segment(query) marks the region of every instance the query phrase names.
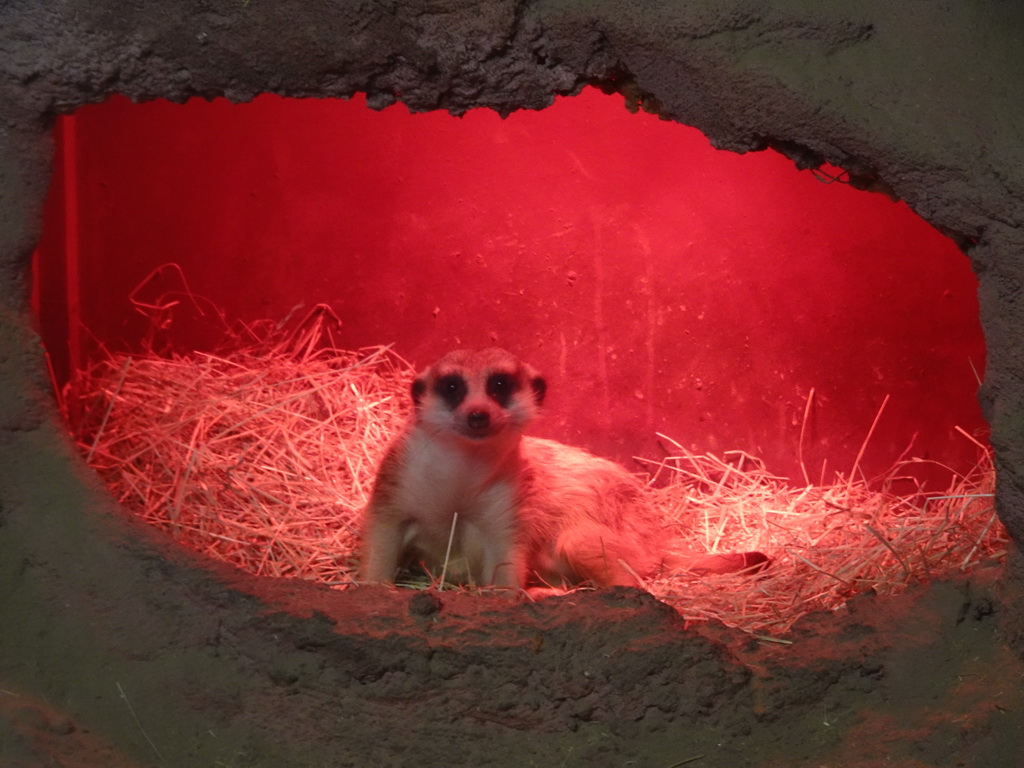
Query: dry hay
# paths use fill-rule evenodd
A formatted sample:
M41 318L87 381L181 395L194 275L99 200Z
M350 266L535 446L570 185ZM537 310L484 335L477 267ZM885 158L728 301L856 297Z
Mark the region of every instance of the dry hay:
M296 331L249 329L254 340L222 355L196 354L185 357L111 356L78 375L65 390L62 405L70 426L86 457L122 504L189 547L259 575L306 578L337 587L354 583L360 512L367 500L376 466L386 446L406 418L410 367L386 347L350 352L336 350L326 341L322 313ZM1003 554L1008 539L994 512L991 452L979 443L980 464L941 495L900 497L853 478L828 485L792 486L743 453L695 456L664 436L670 457L645 463L651 468L650 496L687 550L728 552L756 549L772 557L772 566L759 576L674 574L645 585L689 620L717 620L755 634L781 635L808 611L837 609L858 592L896 593L913 583L970 567Z
M412 375L407 364L385 346L349 353L325 344L325 317L319 313L295 333L262 326L246 329L256 341L226 353L167 357L112 355L82 372L64 389L62 407L73 433L88 460L123 505L189 547L259 575L313 579L334 586L353 582L360 513L368 498L375 470L387 445L408 416L406 392Z
M716 619L755 634L784 635L800 617L817 610L836 610L857 593L896 594L911 585L957 572L967 572L975 566L1004 556L1009 538L994 509L995 473L989 448L964 435L977 445L981 459L966 475L955 475L950 488L943 494L901 496L885 490L886 479L874 482L838 478L834 484L797 487L769 474L758 461L739 451L725 454L726 461L712 455L694 456L664 436L674 455L656 463L656 473L670 475L661 488L651 487L652 497L692 549L724 552L756 550L771 556L772 564L759 575L736 574L700 577L684 573L656 579L647 588L690 620Z

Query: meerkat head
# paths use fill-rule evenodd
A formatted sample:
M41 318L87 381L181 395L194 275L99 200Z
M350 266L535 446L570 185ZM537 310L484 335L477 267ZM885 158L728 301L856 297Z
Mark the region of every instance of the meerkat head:
M537 413L546 392L546 381L533 369L505 350L492 348L480 351L459 350L449 353L419 375L412 384L412 397L415 405L417 423L437 434L450 434L472 441L485 441L493 438L518 436Z

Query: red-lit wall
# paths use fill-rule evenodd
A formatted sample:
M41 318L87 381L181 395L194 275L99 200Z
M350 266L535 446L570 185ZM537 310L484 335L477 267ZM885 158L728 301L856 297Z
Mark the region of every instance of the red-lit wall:
M772 152L741 156L715 151L696 130L624 110L620 98L589 91L540 112L517 112L505 120L482 110L457 119L443 113L411 115L401 106L374 113L362 101L288 101L267 95L245 105L211 102L131 104L121 98L81 110L62 126L61 145L71 152L66 186L55 184L37 270L41 323L58 372L65 370L63 258L72 250L71 301L79 300L85 354L92 338L111 348L136 349L153 329L127 298L156 266L179 264L191 288L235 319L281 318L297 305L330 304L345 322L339 340L350 348L391 342L418 366L456 345L509 347L549 374L550 413L536 431L622 459L634 454L658 455L654 433L664 431L695 451L742 449L767 459L770 470L800 478L796 447L808 392L817 393L803 455L814 476L821 466L848 471L884 397L891 396L863 466L872 474L885 468L915 439L914 453L962 466L975 452L952 428L983 429L974 394L984 355L972 273L963 254L900 203L819 180ZM212 345L217 324L195 316L184 301L165 335L180 349ZM151 300L181 284L169 270L136 295Z

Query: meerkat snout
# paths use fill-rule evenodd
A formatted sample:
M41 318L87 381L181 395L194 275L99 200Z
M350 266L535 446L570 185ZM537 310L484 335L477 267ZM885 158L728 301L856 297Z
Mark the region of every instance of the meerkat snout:
M484 432L490 425L490 417L487 411L470 411L467 417L467 422L470 429L476 432Z

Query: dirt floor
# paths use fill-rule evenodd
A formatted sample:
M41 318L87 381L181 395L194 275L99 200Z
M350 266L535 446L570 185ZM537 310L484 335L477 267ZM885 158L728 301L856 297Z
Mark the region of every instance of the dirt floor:
M966 580L935 583L896 598L859 597L845 611L808 617L784 642L765 642L715 626L684 627L675 612L635 589L586 592L531 603L463 593L428 593L369 587L338 593L283 581L271 582L261 596L271 607L246 627L218 626L212 636L180 626L177 641L156 655L120 648L121 662L143 664L149 674L190 686L195 656L180 647L202 645L212 658L229 653L249 660L249 666L228 663L186 693L192 716L208 724L172 745L160 701L109 671L108 695L95 706L121 708L116 730L93 732L88 705L76 714L8 685L0 689L0 765L11 767L125 768L132 766L668 766L727 767L961 766L1014 767L1024 764L1024 664L1009 648L1017 637L1016 618L1000 606L1012 590L995 566ZM51 692L81 688L67 668L34 671ZM81 676L107 675L108 671L83 667ZM274 657L267 656L267 637L278 643ZM169 702L182 692L167 690Z

